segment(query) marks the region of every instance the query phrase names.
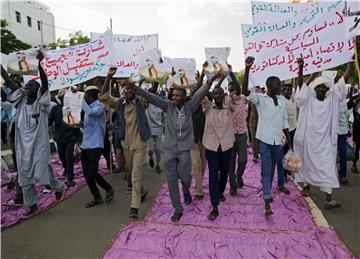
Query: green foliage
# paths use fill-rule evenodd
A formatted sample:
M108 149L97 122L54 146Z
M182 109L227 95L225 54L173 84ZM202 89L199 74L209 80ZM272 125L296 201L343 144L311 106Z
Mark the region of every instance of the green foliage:
M32 46L26 43L25 43L18 39L16 37L7 27L8 27L8 22L4 19L0 19L1 25L1 52L5 54L8 54L19 50L23 50L30 49Z
M67 47L86 43L90 41L90 38L82 33L81 31L76 31L78 32L70 33L68 37L68 39L61 39L59 38L55 41L57 42L50 43L48 44L47 49L51 49L49 50L60 48L65 48Z
M240 70L237 74L236 76L238 81L241 86L242 84L244 79L244 75L245 71L244 70Z

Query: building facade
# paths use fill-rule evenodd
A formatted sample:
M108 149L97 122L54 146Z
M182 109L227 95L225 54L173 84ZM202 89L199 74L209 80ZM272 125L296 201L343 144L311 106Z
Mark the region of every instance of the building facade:
M42 42L46 45L55 41L55 20L48 6L37 1L27 1L1 0L1 19L6 19L9 24L8 29L15 34L18 39L33 46L40 46Z

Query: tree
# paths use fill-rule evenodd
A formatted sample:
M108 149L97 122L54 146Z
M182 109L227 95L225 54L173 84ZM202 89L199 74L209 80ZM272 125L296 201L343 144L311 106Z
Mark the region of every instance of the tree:
M244 70L240 70L237 74L236 76L238 81L240 85L242 85L244 77L245 70L244 72Z
M80 44L82 44L86 43L90 41L90 38L82 33L81 31L76 31L78 32L70 33L68 37L68 39L62 39L58 38L56 42L50 43L48 44L47 48L53 50L51 49L64 48Z
M23 50L30 49L32 46L26 43L25 43L18 39L16 37L9 29L8 31L8 22L4 19L0 19L1 25L1 52L5 54L8 54L19 50Z

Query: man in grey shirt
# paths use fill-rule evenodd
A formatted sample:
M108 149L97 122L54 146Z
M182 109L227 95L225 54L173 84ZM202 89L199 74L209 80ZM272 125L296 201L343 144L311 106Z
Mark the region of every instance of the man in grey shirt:
M144 98L154 105L162 109L166 114L165 135L162 147L164 156L164 163L166 171L166 176L172 204L175 209L175 213L171 218L172 222L178 222L183 214L183 208L180 201L180 197L178 185L178 179L180 179L182 184L185 204L189 204L193 201L189 190L191 183L191 160L190 151L194 144L193 126L192 115L199 106L202 100L207 94L212 84L219 75L215 75L195 93L190 101L185 101L186 93L185 89L179 88L174 88L172 96L172 101L165 100L158 96L144 90L140 87L143 81L140 81L139 86L134 85L138 95Z

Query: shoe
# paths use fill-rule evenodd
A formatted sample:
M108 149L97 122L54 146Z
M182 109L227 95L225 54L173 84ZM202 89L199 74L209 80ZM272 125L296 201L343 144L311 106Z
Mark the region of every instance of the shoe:
M64 195L63 190L62 190L58 192L55 192L56 201L59 202L64 198L63 195L63 193Z
M52 191L52 190L51 186L47 185L46 184L43 190L42 189L42 194L45 194L46 195L51 193Z
M150 157L149 160L149 164L152 169L154 166L154 162L153 158Z
M73 180L67 180L65 183L66 186L70 188L71 187L75 186L76 182Z
M11 181L10 182L6 184L7 188L7 190L11 190L15 188L16 184L16 183L15 179L11 179Z
M244 186L244 182L243 182L242 178L241 178L237 180L237 186L238 188L242 188Z
M265 209L265 213L264 213L266 218L272 215L273 215L273 213L271 209L272 208L267 208L269 209Z
M177 223L181 218L183 214L184 213L175 212L171 218L171 220L173 223Z
M303 188L301 191L302 196L305 197L309 197L310 195L310 189L306 188Z
M33 216L37 214L38 212L38 208L36 204L32 206L31 206L29 210L22 216L22 219L28 219Z
M114 190L113 188L108 192L106 192L105 203L108 203L112 201L114 197Z
M95 200L90 200L92 201L88 202L84 205L86 209L87 208L93 207L95 206L103 203L103 200L101 199L93 199Z
M128 186L126 192L126 194L131 194L132 192L132 186Z
M196 198L194 199L201 200L204 198L204 195L195 194L194 196Z
M135 208L131 208L130 211L129 217L132 219L138 219L138 209Z
M282 192L286 194L290 194L290 191L284 186L282 186L277 189L279 190L277 191Z
M191 204L192 201L192 197L190 193L186 195L184 195L184 203L187 204Z
M339 182L344 185L348 184L348 180L346 176L342 177L340 177Z
M230 195L232 196L236 196L237 192L237 189L234 187L230 187Z
M333 200L329 201L325 201L324 207L326 208L324 209L330 209L337 208L341 207L341 203L337 201Z
M143 202L148 194L148 190L146 190L141 196L141 204Z
M210 221L212 221L216 219L218 217L219 213L218 208L213 208L209 215L207 216Z
M157 166L155 167L156 173L160 174L161 172L160 166Z
M23 198L18 196L6 202L5 205L10 206L18 207L23 205L24 204L23 199Z
M219 201L221 202L225 202L226 200L225 196L223 195L225 194L220 194L219 197Z

